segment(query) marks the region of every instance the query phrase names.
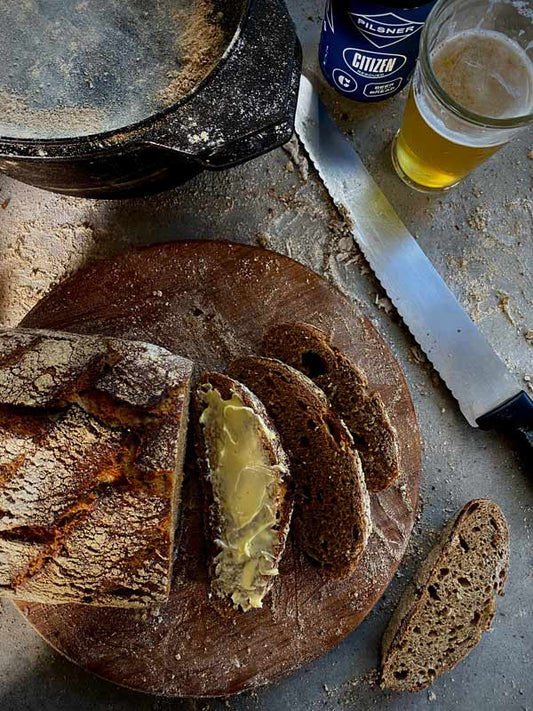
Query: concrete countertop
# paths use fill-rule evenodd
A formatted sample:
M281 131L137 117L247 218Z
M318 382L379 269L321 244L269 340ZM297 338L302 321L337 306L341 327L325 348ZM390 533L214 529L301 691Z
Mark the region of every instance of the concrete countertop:
M14 326L55 282L89 261L144 244L188 238L219 238L267 246L293 257L322 274L355 299L390 344L407 377L419 419L424 446L420 518L401 569L367 620L331 653L271 687L227 701L164 700L123 690L81 671L53 652L27 625L9 602L3 603L0 618L0 710L5 711L106 711L227 708L242 711L406 709L517 710L533 709L532 634L533 551L532 547L533 491L509 442L500 435L472 430L398 318L335 214L312 168L307 172L301 158L282 149L225 173L205 173L179 189L148 198L123 201L99 201L60 197L0 177L0 326ZM433 198L410 191L395 177L389 158L389 143L400 122L405 96L369 106L351 104L323 86L324 97L335 117L352 140L369 169L444 278L525 389L533 389L533 271L532 132L525 133L453 191ZM493 628L466 661L437 681L429 691L400 696L381 692L374 682L380 639L394 604L418 562L434 540L434 532L467 500L483 495L500 503L509 521L511 533L511 565L506 597L499 601ZM288 0L305 50L306 70L314 72L323 4L320 0Z

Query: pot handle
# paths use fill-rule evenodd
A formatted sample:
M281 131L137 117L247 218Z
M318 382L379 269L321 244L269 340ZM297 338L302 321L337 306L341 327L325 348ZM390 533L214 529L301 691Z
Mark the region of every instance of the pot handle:
M143 138L140 142L179 154L181 158L208 168L225 168L255 157L284 143L292 136L301 68L301 49L292 21L282 0L251 0L247 14L243 19L240 33L219 64L194 93L160 119Z

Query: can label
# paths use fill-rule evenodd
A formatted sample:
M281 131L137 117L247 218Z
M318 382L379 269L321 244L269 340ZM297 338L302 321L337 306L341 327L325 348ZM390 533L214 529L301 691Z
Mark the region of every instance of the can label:
M350 98L361 101L378 101L396 94L407 84L414 69L418 55L421 29L435 1L412 8L392 8L366 0L328 0L322 32L319 53L320 65L327 80L341 93Z

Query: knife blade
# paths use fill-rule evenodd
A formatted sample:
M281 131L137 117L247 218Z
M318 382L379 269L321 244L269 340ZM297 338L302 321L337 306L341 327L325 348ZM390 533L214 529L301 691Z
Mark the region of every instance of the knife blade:
M372 178L351 144L332 121L311 82L302 75L295 124L296 132L334 203L351 222L353 235L372 269L407 326L458 402L462 412L472 426L519 428L533 427L533 402L523 390L462 307ZM533 435L526 433L533 444Z

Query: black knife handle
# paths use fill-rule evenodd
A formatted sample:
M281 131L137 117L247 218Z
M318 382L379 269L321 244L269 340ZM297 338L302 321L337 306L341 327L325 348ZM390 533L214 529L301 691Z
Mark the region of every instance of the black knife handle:
M521 455L525 464L525 468L528 473L533 473L533 401L525 391L522 391L515 396L492 411L478 418L477 423L481 429L493 429L515 434L518 440Z

